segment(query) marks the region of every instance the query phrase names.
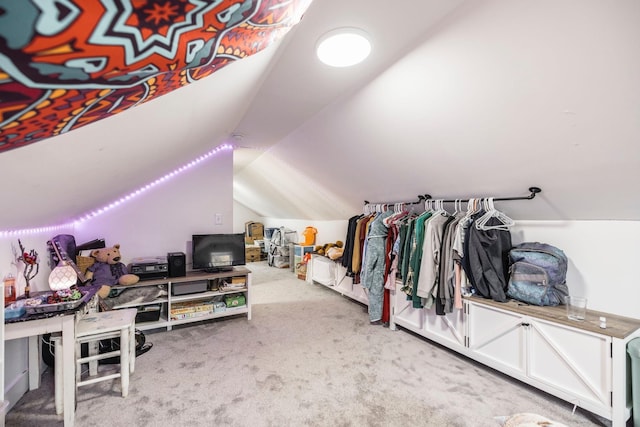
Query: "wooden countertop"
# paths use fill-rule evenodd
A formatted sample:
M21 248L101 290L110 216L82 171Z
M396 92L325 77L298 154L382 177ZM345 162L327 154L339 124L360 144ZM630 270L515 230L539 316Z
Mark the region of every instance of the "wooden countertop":
M603 312L587 309L584 321L577 321L568 319L565 305L555 306L548 306L542 307L528 304L514 300L502 303L476 296L471 297L465 297L467 300L520 314L526 315L584 330L621 339L625 338L640 328L640 319L631 318ZM606 317L606 329L600 328L600 317Z

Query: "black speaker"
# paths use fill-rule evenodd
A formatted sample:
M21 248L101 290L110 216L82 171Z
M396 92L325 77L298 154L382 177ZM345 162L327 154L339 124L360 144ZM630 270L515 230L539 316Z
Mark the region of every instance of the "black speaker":
M184 253L180 252L171 252L167 254L168 269L168 273L169 277L181 277L186 275L186 257Z

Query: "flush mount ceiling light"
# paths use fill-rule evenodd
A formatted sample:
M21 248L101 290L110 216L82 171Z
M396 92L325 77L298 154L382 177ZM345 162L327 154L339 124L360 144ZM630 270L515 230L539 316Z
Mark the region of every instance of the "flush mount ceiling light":
M331 31L323 35L318 42L316 48L316 53L319 59L324 63L330 66L337 67L345 67L354 65L359 63L368 57L371 51L371 44L366 33L360 29L354 28L341 28Z

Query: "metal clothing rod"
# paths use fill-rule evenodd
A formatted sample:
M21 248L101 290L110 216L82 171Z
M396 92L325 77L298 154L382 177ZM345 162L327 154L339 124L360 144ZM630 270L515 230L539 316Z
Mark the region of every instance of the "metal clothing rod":
M435 199L429 194L425 194L423 195L418 195L418 200L410 202L399 202L391 203L387 202L381 203L371 203L365 199L364 204L367 205L378 205L391 206L397 204L413 205L422 204L426 200L438 200L444 203L467 202L470 200L468 199ZM531 187L527 190L529 190L530 194L526 196L501 197L497 198L493 198L493 201L501 201L524 200L529 200L534 199L536 195L542 191L540 187ZM479 196L478 199L481 199ZM488 197L481 197L486 198Z
M418 199L417 201L405 202L399 202L391 203L387 202L381 203L372 203L366 200L364 200L364 204L367 205L380 205L391 206L397 204L414 205L421 204L426 200L428 195L418 195Z
M537 187L530 187L529 190L530 194L526 196L503 197L499 198L493 198L493 201L500 201L523 200L530 200L534 198L536 194L542 192L541 188ZM429 199L438 200L445 203L468 202L470 199L434 199L430 194L426 194L422 196L424 201Z

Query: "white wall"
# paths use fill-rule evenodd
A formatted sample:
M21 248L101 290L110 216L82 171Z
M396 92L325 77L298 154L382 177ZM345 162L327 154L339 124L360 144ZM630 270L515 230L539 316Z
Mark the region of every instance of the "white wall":
M122 206L77 226L75 232L76 240L80 243L97 238L104 238L108 246L120 243L123 260L125 264L133 257L165 256L169 252L179 251L187 253L187 265L191 264L191 235L201 233L227 233L233 230L232 153L222 151L213 158L164 183ZM222 224L215 224L215 214L222 214Z
M41 257L40 270L32 284L32 291L48 291L48 277L50 269L46 241L59 234L73 234L78 244L97 238L104 238L107 245L120 244L125 265L132 257L164 255L168 252L181 251L187 253L187 264L191 263L190 239L193 233L227 233L233 230L233 180L232 163L233 155L231 151L223 151L212 158L161 184L132 200L102 215L83 223L75 228L62 228L42 233L0 238L0 274L3 278L8 272L17 277L18 295L24 292L24 281L16 269L12 245L18 247L17 241L19 237L26 249L35 249ZM6 349L5 392L7 397L16 400L26 392L28 385L25 375L27 367L27 344L26 339L10 342ZM224 220L221 225L215 225L215 216L219 212ZM162 171L162 175L171 171Z
M257 213L251 209L240 203L234 200L233 207L233 233L245 233L245 223L250 221L253 222L263 222L262 217Z
M588 308L640 319L640 289L636 267L640 253L640 221L520 221L512 230L512 243L516 244L525 241L537 241L551 244L562 249L569 259L569 267L567 275L567 282L571 294L587 296L588 300Z
M526 241L537 241L551 244L563 250L569 259L567 282L571 294L588 297L588 308L628 317L640 319L640 288L635 267L640 256L640 221L518 221L511 231L513 245ZM346 239L347 221L315 221L262 218L266 228L284 226L297 231L299 240L305 227L310 225L318 228L317 245Z
M299 242L304 240L302 233L308 225L315 227L318 231L316 235L316 245L323 245L327 243L334 243L338 240L345 241L348 223L346 220L328 221L321 221L299 220L289 219L267 218L261 218L265 228L271 228L285 227L297 232Z
M23 270L23 264L18 265L15 261L15 257L19 251L18 238L20 240L27 251L34 250L38 253L40 261L39 271L35 278L31 281L31 290L34 291L48 290L48 278L51 268L49 264L49 258L47 246L47 241L56 235L61 234L73 234L73 228L70 226L53 229L49 231L31 234L20 234L8 237L6 236L0 237L0 279L5 277L8 274L12 274L16 279L17 292L20 296L24 291L25 282L22 274ZM45 226L48 224L39 224L35 226Z
M198 233L227 233L233 230L232 152L222 151L210 159L163 183L122 205L102 215L82 223L74 228L70 226L39 233L0 237L0 277L10 273L17 277L18 295L24 292L24 280L15 263L13 248L18 248L18 238L27 250L36 249L41 259L39 273L32 282L31 291L48 291L48 277L50 270L46 241L59 234L73 234L79 244L98 238L104 238L107 245L120 243L124 264L134 257L163 255L173 251L190 252L191 235ZM215 214L222 214L222 224L215 224ZM47 226L51 224L34 224L34 227Z
M466 198L470 196L506 197L526 194L529 186L539 186L544 191L531 203L514 204L509 216L523 220L639 220L640 199L634 196L640 175L640 121L637 116L640 88L640 0L561 0L485 0L467 2L417 41L417 45L371 81L366 81L296 128L267 152L239 176L244 201L263 215L277 218L340 219L360 207L364 199L372 201L415 201L418 194L430 193L434 198Z
M0 237L0 279L4 278L8 273L16 277L17 294L21 296L24 292L25 281L22 275L23 265L15 263L15 257L19 252L18 238L28 252L33 249L38 253L40 260L39 272L31 282L31 291L48 290L48 276L51 269L48 263L48 252L46 242L55 235L71 233L72 229L68 227L42 233L26 234L7 237ZM8 411L28 389L28 344L26 339L5 341L4 387L5 393L5 399L9 401Z

